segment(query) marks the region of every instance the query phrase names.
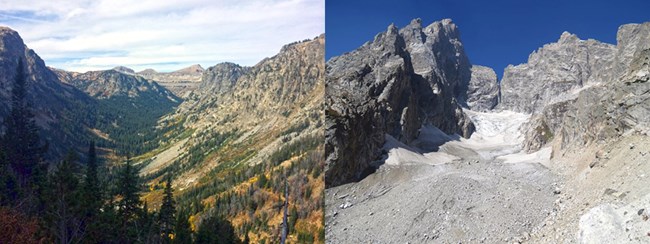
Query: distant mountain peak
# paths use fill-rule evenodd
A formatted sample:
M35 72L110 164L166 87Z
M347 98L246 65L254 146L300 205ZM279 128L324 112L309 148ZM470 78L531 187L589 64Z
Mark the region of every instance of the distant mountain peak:
M22 43L22 39L18 33L14 30L8 27L2 26L0 26L0 37L4 38L3 39L8 36L12 36L12 37L20 39L21 44Z
M130 68L123 66L116 66L118 67L114 67L112 70L118 71L124 73L131 74L135 74L134 70Z
M565 31L561 34L560 38L558 42L561 43L566 43L574 41L580 40L577 35L571 33L566 31Z
M11 56L22 56L26 50L25 44L19 34L14 30L8 27L0 26L0 53L5 53Z
M136 73L140 74L154 74L159 73L155 70L150 68L143 70L139 72Z
M177 96L182 97L187 95L197 87L205 70L200 64L196 64L171 72L159 72L153 69L146 69L136 73L138 75L147 79L156 81L159 84L168 89Z
M199 64L195 64L188 67L184 68L183 68L173 72L174 73L182 73L186 74L199 73L204 73L202 72L206 70Z

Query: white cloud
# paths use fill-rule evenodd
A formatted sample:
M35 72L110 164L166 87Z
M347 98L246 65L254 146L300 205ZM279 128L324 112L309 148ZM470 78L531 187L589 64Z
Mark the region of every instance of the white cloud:
M29 47L33 49L51 66L68 70L81 71L111 68L118 65L124 65L136 69L152 68L162 71L170 71L198 63L206 67L225 61L234 62L244 65L253 65L262 59L276 54L284 44L317 36L324 32L324 0L186 0L182 1L136 0L61 0L53 1L31 0L5 0L0 3L0 25L8 26L18 31Z

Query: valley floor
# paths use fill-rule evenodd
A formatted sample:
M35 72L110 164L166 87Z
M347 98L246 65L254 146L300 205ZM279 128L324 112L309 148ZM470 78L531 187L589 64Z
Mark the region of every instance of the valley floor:
M620 242L649 242L650 222L642 209L650 208L649 181L644 172L650 172L650 164L645 163L650 156L641 152L650 148L650 143L641 137L629 136L614 142L590 145L573 153L559 154L553 144L533 153L524 153L521 148L523 137L519 129L530 116L507 111L486 113L467 111L478 129L469 139L447 135L434 127L423 127L417 140L406 146L388 135L384 148L386 155L378 164L378 170L361 181L332 188L326 190L326 239L328 243L446 243L561 242L575 242L594 243L598 240L611 239ZM602 151L605 144L615 146ZM600 158L594 158L597 152Z

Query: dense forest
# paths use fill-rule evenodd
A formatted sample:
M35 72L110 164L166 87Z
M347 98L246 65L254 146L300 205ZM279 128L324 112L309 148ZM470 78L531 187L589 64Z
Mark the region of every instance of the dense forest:
M184 191L177 198L178 203L189 215L192 219L204 216L219 216L232 222L236 234L243 240L250 240L254 243L277 243L282 233L282 221L283 210L288 209L287 233L290 237L291 242L300 243L324 243L324 229L322 225L323 211L323 183L322 166L323 158L322 137L316 136L305 136L305 137L287 145L276 151L263 163L252 166L243 166L233 163L224 163L214 168L203 178L201 183Z
M73 148L63 159L47 162L43 159L48 149L48 143L40 137L27 96L26 79L23 65L20 61L13 85L11 104L11 112L3 121L4 132L0 140L0 243L239 243L248 241L238 237L232 224L224 218L223 209L204 217L197 227L190 216L197 210L186 207L186 199L175 199L171 173L164 176L162 205L156 210L151 209L141 196L147 189L139 175L137 167L133 165L127 154L120 162L109 165L98 157L94 141L90 142L85 155L78 155ZM125 145L142 141L128 141Z

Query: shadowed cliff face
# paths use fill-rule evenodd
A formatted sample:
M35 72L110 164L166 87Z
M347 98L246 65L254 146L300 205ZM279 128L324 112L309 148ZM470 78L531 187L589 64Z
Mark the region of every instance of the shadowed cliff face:
M422 125L433 125L450 134L456 133L468 137L475 129L460 107L464 105L468 97L467 88L471 78L471 66L464 52L456 25L449 20L441 20L423 28L419 19L415 19L405 28L399 29L393 25L356 50L331 59L326 65L326 185L330 187L357 180L371 167L371 162L378 158L387 133L406 144L414 139Z
M44 61L32 50L26 47L18 33L6 27L0 27L0 100L0 118L4 118L9 114L11 103L11 92L16 73L19 60L23 62L26 70L27 80L27 94L35 115L35 119L40 131L41 138L50 142L49 151L47 157L63 155L67 150L85 140L89 136L79 135L73 136L65 131L83 131L88 121L76 121L69 115L75 113L82 114L88 111L89 107L95 104L93 100L82 92L69 85L60 82L56 74L46 67Z

